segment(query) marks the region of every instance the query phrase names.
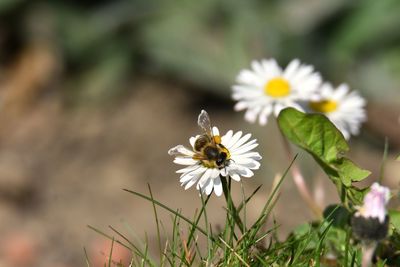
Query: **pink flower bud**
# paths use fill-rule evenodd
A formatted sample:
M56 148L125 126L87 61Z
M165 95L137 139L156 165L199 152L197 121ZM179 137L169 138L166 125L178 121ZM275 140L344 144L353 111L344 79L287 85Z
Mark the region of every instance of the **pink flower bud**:
M355 215L357 216L361 216L365 218L377 218L380 223L384 223L386 215L387 215L386 206L389 200L390 195L390 191L387 187L381 186L377 183L375 183L371 186L371 190L365 195L364 200L363 206L359 208L359 209Z

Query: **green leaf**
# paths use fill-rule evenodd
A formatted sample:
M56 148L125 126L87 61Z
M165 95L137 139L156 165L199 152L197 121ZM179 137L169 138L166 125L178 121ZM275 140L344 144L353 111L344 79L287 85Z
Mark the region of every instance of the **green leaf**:
M349 150L347 142L340 131L332 124L328 118L320 114L306 114L293 108L287 108L280 112L278 119L279 126L283 134L293 143L311 154L325 172L336 185L341 196L343 196L343 186L346 186L345 190L352 189L345 194L349 197L358 195L358 189L350 188L353 182L363 181L371 172L361 169L350 160L342 156ZM355 198L351 198L355 204L359 204L359 195Z
M329 120L324 116L320 114L305 114L293 108L289 108L282 110L278 117L278 122L282 131L288 139L310 153L315 157L319 158L325 162L332 162L337 159L338 155L349 150L349 148L343 136Z
M370 174L370 171L365 170L361 169L355 165L352 161L346 158L341 158L340 161L340 165L338 168L339 175L342 181L346 187L352 186L351 185L351 183L361 181L365 178Z
M400 231L400 211L394 210L389 210L390 224L398 231Z
M395 159L398 161L400 161L400 155Z

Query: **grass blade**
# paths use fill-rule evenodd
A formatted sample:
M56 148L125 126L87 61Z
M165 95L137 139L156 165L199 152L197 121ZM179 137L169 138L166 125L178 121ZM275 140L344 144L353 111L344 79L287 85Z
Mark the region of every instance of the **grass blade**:
M87 267L90 267L90 263L86 249L87 248L82 248L84 249L85 259Z
M205 236L207 236L207 232L203 229L200 227L196 225L190 220L184 216L178 213L172 209L156 200L152 198L137 192L126 189L122 189L127 192L135 195L145 199L151 202L153 202L158 206L174 214L194 227Z
M160 264L162 260L162 256L163 252L162 253L161 239L160 232L159 221L156 207L154 203L154 200L151 188L149 184L147 184L151 200L152 203L155 220L157 233L157 238L159 250L160 262Z

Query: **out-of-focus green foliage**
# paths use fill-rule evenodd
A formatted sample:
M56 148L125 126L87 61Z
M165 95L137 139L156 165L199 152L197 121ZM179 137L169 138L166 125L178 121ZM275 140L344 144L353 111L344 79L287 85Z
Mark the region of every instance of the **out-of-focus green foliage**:
M307 63L315 65L327 79L337 84L347 80L354 87L380 99L400 102L392 96L398 94L400 59L400 2L396 0L376 1L372 0L358 1L264 1L258 0L240 1L216 0L192 1L152 0L52 1L5 0L0 2L0 15L6 32L15 32L3 39L2 48L7 49L4 43L25 42L30 38L46 38L61 52L68 88L82 97L94 98L114 95L124 83L134 81L136 74L150 73L188 82L224 96L230 96L229 88L239 70L249 66L251 60L267 57L275 57L283 66L293 58L298 58ZM47 23L51 35L40 36L33 30L32 23ZM3 56L9 51L2 51Z
M392 227L398 231L400 231L400 211L394 210L390 210L389 213L390 219L390 223L392 226Z

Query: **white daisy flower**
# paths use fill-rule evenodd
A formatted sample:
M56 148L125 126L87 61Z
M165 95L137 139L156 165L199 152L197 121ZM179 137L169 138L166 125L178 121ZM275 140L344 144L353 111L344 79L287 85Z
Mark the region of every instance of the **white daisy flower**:
M351 135L355 135L359 134L359 130L362 122L366 121L366 113L365 109L366 101L355 91L349 92L349 87L345 83L334 89L330 83L324 83L320 90L320 95L314 98L314 100L310 101L305 108L307 111L321 113L328 117L332 122L342 133L345 138L349 139Z
M251 150L258 146L256 138L250 141L251 134L244 135L241 131L235 133L231 130L221 137L217 127L212 127L208 115L206 111L202 110L198 118L198 125L203 129L204 133L195 137L191 137L189 140L191 147L187 149L184 145L179 145L169 150L169 154L175 156L174 163L186 166L176 172L181 174L180 181L185 190L196 184L196 188L209 196L213 190L217 196L221 196L223 192L220 176L229 177L236 181L240 181L241 177L252 177L254 174L252 170L259 169L260 165L259 161L261 158L260 154Z
M319 74L315 72L313 66L301 64L298 59L292 60L284 71L281 68L274 59L265 59L260 61L253 61L251 65L252 70L242 70L237 77L237 85L232 86L233 92L232 97L239 102L235 106L235 111L247 110L245 114L245 119L253 124L257 119L261 125L265 125L271 112L277 117L281 110L287 107L293 107L302 110L302 107L296 102L299 100L308 100L321 84L321 78Z

